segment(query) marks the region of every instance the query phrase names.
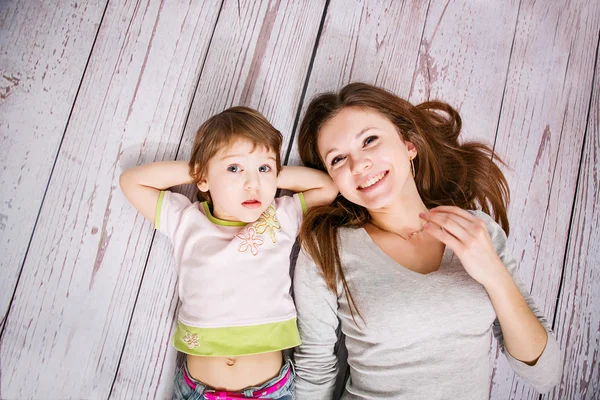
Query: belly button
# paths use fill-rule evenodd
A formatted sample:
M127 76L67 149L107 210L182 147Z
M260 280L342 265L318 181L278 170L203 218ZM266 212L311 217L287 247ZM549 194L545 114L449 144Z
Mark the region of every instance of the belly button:
M226 362L228 366L233 366L235 363L235 359L229 358L228 358L227 362Z

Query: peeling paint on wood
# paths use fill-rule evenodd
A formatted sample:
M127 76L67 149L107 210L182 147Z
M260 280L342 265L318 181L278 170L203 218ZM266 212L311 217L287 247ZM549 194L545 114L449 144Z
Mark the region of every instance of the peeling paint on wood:
M8 0L0 2L0 156L2 168L0 178L3 200L0 204L0 280L2 287L0 294L0 315L4 318L13 294L55 159L83 74L106 4L106 0L90 1L87 7L74 10L71 6L60 0L46 1L40 4L25 1ZM68 41L70 35L77 36L77 41Z

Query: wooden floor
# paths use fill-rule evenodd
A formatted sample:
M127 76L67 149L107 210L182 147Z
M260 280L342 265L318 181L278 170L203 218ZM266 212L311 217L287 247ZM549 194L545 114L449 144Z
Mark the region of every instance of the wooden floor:
M490 142L509 164L505 170L512 190L510 247L521 268L521 273L554 328L566 362L561 385L543 399L600 399L600 172L600 76L599 72L600 2L589 0L455 0L374 1L328 0L284 1L150 0L30 1L6 0L0 1L0 323L0 399L93 399L168 398L177 357L169 342L177 303L171 245L127 203L118 186L118 175L127 168L156 160L187 159L195 131L205 118L234 104L249 105L263 112L285 136L284 153L287 164L299 164L295 141L298 122L308 101L317 93L338 88L351 81L366 81L383 86L414 102L437 98L457 106L464 120L464 138ZM492 399L534 399L540 396L510 370L502 357L493 365Z

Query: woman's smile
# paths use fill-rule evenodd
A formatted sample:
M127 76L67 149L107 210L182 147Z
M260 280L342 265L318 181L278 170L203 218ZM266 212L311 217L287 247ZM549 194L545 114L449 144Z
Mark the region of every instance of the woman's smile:
M359 185L357 189L364 192L368 192L373 190L380 186L389 173L389 169L374 176L368 178Z

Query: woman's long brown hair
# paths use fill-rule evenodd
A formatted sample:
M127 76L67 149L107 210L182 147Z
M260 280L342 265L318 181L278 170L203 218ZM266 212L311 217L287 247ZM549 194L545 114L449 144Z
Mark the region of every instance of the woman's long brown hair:
M308 107L301 125L298 139L300 156L304 165L327 172L317 147L318 134L323 125L344 108L353 107L377 111L389 119L396 127L403 140L411 142L417 148L417 156L414 160L416 187L426 207L430 209L442 205L453 205L465 209L474 209L479 206L486 213L492 215L508 235L509 227L506 210L509 199L509 187L502 172L492 159L502 162L488 145L477 142L458 143L462 123L459 114L448 104L438 101L430 101L415 106L386 90L364 83L350 83L337 93L324 93L313 99ZM337 295L337 278L341 282L354 319L354 310L360 315L349 289L343 272L337 239L338 227L360 227L371 219L367 209L339 196L330 206L322 206L311 209L305 217L299 235L301 246L312 258L321 271L329 289Z

